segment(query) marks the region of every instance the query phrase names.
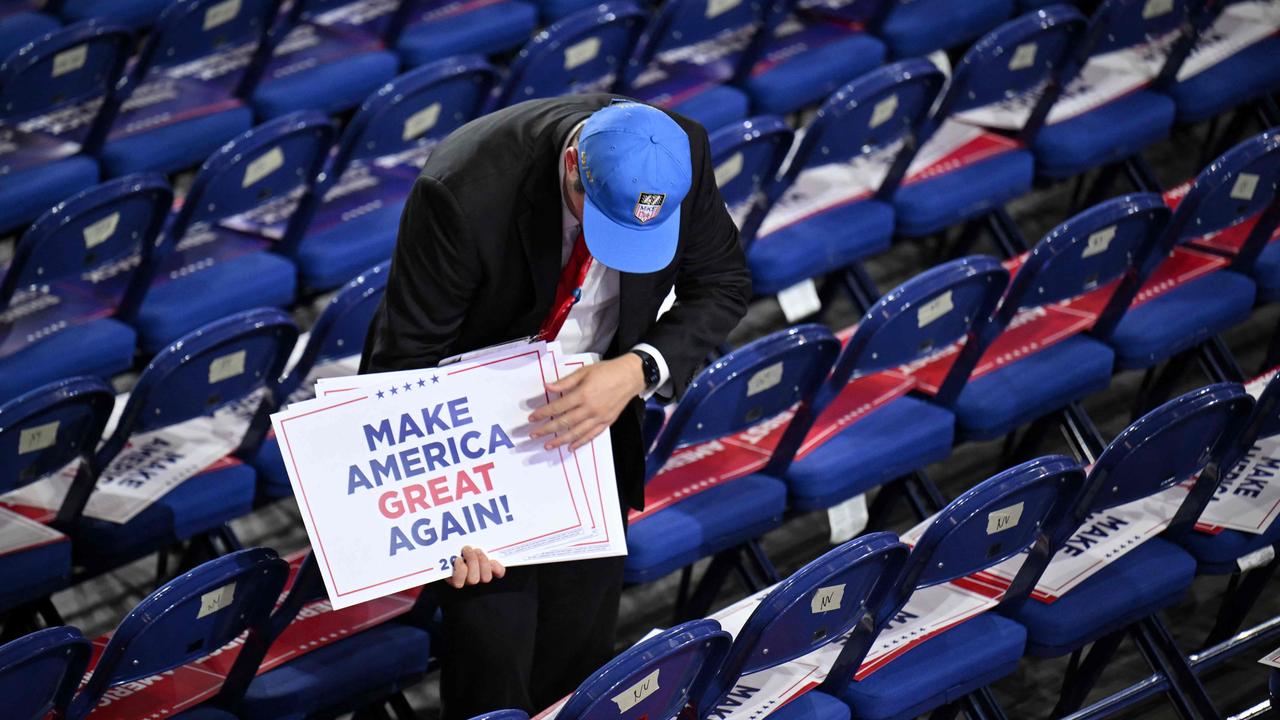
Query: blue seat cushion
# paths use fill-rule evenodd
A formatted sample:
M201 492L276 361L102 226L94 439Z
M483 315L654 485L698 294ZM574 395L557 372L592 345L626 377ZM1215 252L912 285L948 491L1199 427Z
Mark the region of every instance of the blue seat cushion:
M60 379L81 375L95 376L106 380L131 368L135 354L136 334L133 328L117 320L106 318L67 328L8 357L0 358L0 403L33 389Z
M253 93L253 103L259 117L265 121L297 110L314 109L329 114L335 114L357 106L367 97L397 74L399 58L389 50L361 53L332 62L327 62L309 69L262 82Z
M1034 157L1027 150L1012 150L933 178L902 186L894 196L898 233L909 236L928 235L985 213L1030 191L1034 176Z
M293 255L301 277L302 286L308 291L326 290L338 287L370 267L390 258L398 233L403 201L398 200L382 208L312 234L306 234Z
M1138 91L1121 97L1083 114L1043 128L1034 142L1037 173L1047 178L1063 178L1141 153L1142 149L1167 136L1174 120L1175 106L1169 96L1149 91Z
M19 605L42 598L69 585L72 567L70 539L63 539L24 550L0 554L0 576L6 579L0 584L0 614Z
M851 716L849 707L841 700L831 695L816 690L812 690L791 700L779 708L768 713L769 720L848 720Z
M426 631L390 621L307 653L296 659L261 674L252 681L237 714L242 720L288 720L310 717L321 710L357 706L364 700L371 701L401 689L426 672L430 651L430 637Z
M1027 632L1017 623L990 612L974 617L918 645L861 680L851 682L840 697L852 708L852 715L860 720L906 720L948 703L1014 672L1022 655Z
M755 113L764 113L784 115L798 110L807 105L820 102L846 82L879 65L884 59L886 51L883 43L866 33L853 33L846 37L802 52L761 73L752 75L745 83ZM792 38L788 37L777 42L783 45Z
M670 109L703 125L710 133L731 123L747 117L749 108L749 97L741 90L732 86L721 85L712 87L671 107Z
M536 0L539 14L545 26L576 12L590 7L594 7L598 4L592 0Z
M8 174L0 187L0 236L19 229L34 220L50 208L74 194L97 183L99 179L99 164L92 158L80 155L71 157Z
M266 497L274 499L292 496L292 489L283 460L278 441L275 437L271 436L264 440L258 451L250 462L258 472L259 491Z
M128 136L106 141L101 154L104 172L107 177L116 177L139 172L172 173L199 165L223 144L253 127L253 112L248 106L239 106L180 121Z
M701 559L751 540L780 525L786 508L786 489L781 481L753 473L735 480L714 486L631 524L628 535L628 548L624 576L628 583L649 582Z
M97 19L108 22L126 25L136 29L149 26L173 0L66 0L61 9L62 14L69 19L76 20Z
M932 403L912 397L902 397L872 411L826 441L792 464L786 474L790 508L802 512L827 508L947 457L952 449L955 420L951 412Z
M1192 347L1246 320L1250 316L1256 289L1249 278L1231 271L1216 271L1182 285L1137 307L1130 307L1107 341L1115 349L1117 369L1146 368Z
M515 0L505 0L427 22L414 23L405 29L396 47L406 67L414 67L450 56L469 53L489 55L515 49L528 40L537 26L538 15L536 6Z
M1263 249L1250 272L1256 284L1257 292L1256 302L1261 303L1271 303L1280 300L1280 243L1270 242Z
M1157 537L1146 541L1100 571L1051 604L1031 600L1011 616L1027 628L1027 653L1040 657L1057 657L1070 652L1178 602L1192 583L1196 570L1195 558L1175 545Z
M1076 335L968 382L961 392L955 407L955 414L962 438L968 440L988 440L1011 432L1024 424L1109 387L1115 353L1104 343L1083 335Z
M802 280L819 277L845 267L854 262L889 248L892 242L894 227L894 213L891 205L875 200L863 200L831 209L780 229L756 240L748 249L748 264L752 273L753 289L757 295L774 294Z
M250 465L237 464L195 475L171 490L127 523L120 524L89 518L82 518L73 538L76 562L85 565L92 572L109 570L203 532L211 530L252 511L256 474Z
M49 32L58 29L61 25L57 18L40 12L20 12L0 20L0 61L7 57L13 52L27 43Z
M1268 93L1280 91L1280 64L1275 59L1280 56L1280 37L1274 36L1253 44L1209 68L1177 84L1171 92L1177 106L1177 119L1179 123L1191 123L1201 121Z
M1176 538L1176 542L1196 559L1199 574L1231 574L1238 572L1237 559L1266 547L1280 542L1280 522L1274 522L1263 534L1253 534L1229 529L1215 535L1192 531Z
M285 307L292 303L296 289L296 270L288 260L268 252L252 252L214 265L150 288L139 310L134 324L139 333L139 343L145 352L154 353L189 332L210 322L240 311L262 307Z
M878 32L889 47L893 57L901 58L927 54L935 50L954 47L977 38L1010 16L1014 9L1012 0L967 0L961 3L950 0L896 0Z

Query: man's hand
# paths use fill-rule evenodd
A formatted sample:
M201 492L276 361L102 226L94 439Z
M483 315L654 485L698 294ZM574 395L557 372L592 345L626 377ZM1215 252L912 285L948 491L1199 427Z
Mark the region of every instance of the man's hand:
M548 449L567 444L573 451L588 443L613 423L630 401L645 390L642 360L632 352L610 360L585 366L557 382L547 384L546 389L563 394L560 398L540 408L530 416L530 422L541 423L530 433L533 438L551 436L544 446Z
M444 581L456 590L465 586L488 583L495 579L501 579L505 574L505 568L499 561L488 558L482 550L467 546L462 549L460 556L456 558L453 568L453 575Z

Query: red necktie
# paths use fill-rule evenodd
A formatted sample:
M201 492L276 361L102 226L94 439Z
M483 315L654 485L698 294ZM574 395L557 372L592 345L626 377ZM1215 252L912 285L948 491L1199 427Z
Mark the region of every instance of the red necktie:
M580 299L582 286L593 261L582 233L580 232L571 251L569 259L563 269L557 285L555 298L550 312L541 327L537 338L550 342L556 339L574 304Z

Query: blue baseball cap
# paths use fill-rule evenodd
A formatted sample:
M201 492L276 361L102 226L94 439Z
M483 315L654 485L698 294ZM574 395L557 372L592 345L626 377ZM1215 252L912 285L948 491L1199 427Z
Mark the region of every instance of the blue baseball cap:
M590 253L604 265L623 272L638 273L656 272L667 266L674 257L679 235L681 204L691 185L691 163L687 133L662 110L634 102L617 102L594 113L586 122L578 138L579 170L585 191L583 234Z

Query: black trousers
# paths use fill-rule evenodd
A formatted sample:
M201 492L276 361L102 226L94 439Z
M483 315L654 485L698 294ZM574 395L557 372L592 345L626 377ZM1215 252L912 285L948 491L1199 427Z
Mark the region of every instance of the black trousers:
M589 675L612 658L625 557L599 559L509 568L503 579L457 590L438 582L434 588L442 611L444 648L441 660L441 692L444 720L464 720L481 713L504 708L517 708L533 713L546 708L571 692Z

